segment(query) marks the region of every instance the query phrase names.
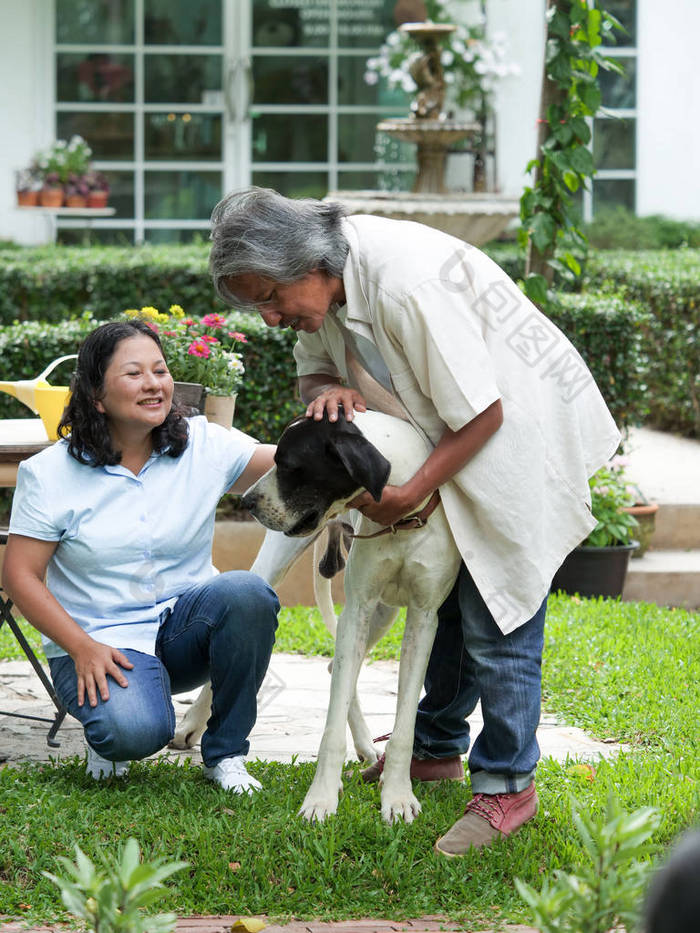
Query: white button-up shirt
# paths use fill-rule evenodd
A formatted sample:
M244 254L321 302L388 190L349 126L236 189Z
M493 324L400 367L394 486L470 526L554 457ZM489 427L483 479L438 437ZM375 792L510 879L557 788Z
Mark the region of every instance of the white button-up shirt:
M211 559L216 505L244 470L255 448L255 441L238 430L228 431L199 417L188 420L190 439L180 458L153 453L137 476L121 465L98 467L82 464L69 455L66 441L60 441L20 464L9 530L18 535L59 542L47 568L47 587L67 612L96 641L120 648L133 648L153 655L160 617L186 589L217 574ZM65 651L44 637L46 657L65 655Z
M476 248L424 225L369 216L352 216L343 222L350 249L343 276L346 299L345 327L374 342L388 368L395 396L434 445L448 428L455 432L500 398L503 406L504 424L440 492L456 544L480 592L504 634L529 620L539 608L563 559L594 527L587 478L613 454L621 437L589 370L568 339L532 304L497 265ZM332 313L315 334L299 333L295 353L299 376L324 373L348 380L345 343Z

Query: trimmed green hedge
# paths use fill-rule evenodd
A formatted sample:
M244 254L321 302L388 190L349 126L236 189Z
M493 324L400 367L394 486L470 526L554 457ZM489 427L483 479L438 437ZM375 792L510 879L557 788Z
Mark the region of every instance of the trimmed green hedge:
M569 337L588 365L618 426L622 429L643 423L649 411L649 362L645 347L645 334L652 320L651 316L639 306L613 294L589 294L561 294L559 306L549 312L550 319Z
M249 343L239 346L246 369L246 378L238 396L236 408L236 426L265 442L276 441L285 425L304 409L296 391L296 378L292 350L296 337L292 331L267 328L254 314L233 313L230 318L233 327L248 335ZM24 322L0 329L0 355L3 377L13 380L35 377L52 360L60 356L76 352L82 340L99 322L87 314L79 319L56 324L32 321ZM32 417L30 409L3 392L0 396L0 418L17 418ZM56 370L50 378L55 385L68 381L73 363L68 361Z
M0 325L10 324L17 320L42 320L58 322L87 313L99 320L109 320L125 309L147 305L166 308L177 302L189 314L197 316L224 309L222 303L216 298L207 269L209 246L203 243L184 246L98 247L49 247L0 250Z
M620 427L641 422L646 412L645 359L641 344L643 327L648 324L648 316L635 307L612 295L594 296L564 295L562 308L552 319L569 337L587 362ZM302 405L298 399L292 350L296 337L292 331L267 328L257 316L235 312L230 318L233 327L249 336L249 343L240 346L246 369L245 382L238 396L236 422L239 428L265 441L275 441L287 422L301 411ZM33 322L22 322L0 330L0 356L3 360L3 371L10 374L12 379L33 378L54 358L76 351L82 339L98 322L87 314L79 319L56 324ZM29 412L27 408L8 396L0 394L0 417L27 417ZM72 363L67 362L52 381L67 380Z
M650 423L661 429L679 432L685 435L700 437L700 283L700 250L682 249L673 251L628 252L624 251L592 252L587 267L588 287L598 290L613 290L642 306L651 316L645 335L646 350L649 357L649 385Z
M624 388L633 376L637 387L647 384L651 423L665 429L700 435L700 385L698 286L700 279L700 249L640 253L591 251L587 272L587 290L578 304L561 291L561 310L551 313L586 358L618 419L624 424L638 422L645 405L639 397L623 399ZM53 247L0 250L0 326L17 320L62 322L85 313L97 320L111 319L127 307L182 305L187 314L198 315L224 309L214 294L207 271L208 243L183 246L105 247ZM262 410L266 407L278 409L277 398L289 399L294 379L290 347L294 336L265 330L261 325L261 336L245 351L249 375L239 401L240 418L256 436L273 439L291 411L299 406L285 402L279 412ZM14 377L35 375L56 352L43 353L34 347L3 359L2 372ZM522 273L522 255L513 243L490 243L486 251L516 280ZM621 334L627 331L637 339L642 332L651 371L642 379L638 357L641 348L620 350ZM626 324L621 320L630 299L653 315L641 328L636 316ZM611 317L598 297L605 292L613 292L615 311ZM79 337L68 332L56 338L70 353ZM240 328L250 332L252 319L246 315ZM40 329L25 344L43 340ZM0 395L0 413L7 413L7 404ZM593 316L577 322L587 307ZM635 359L633 368L628 361L629 352ZM604 317L595 317L599 308Z

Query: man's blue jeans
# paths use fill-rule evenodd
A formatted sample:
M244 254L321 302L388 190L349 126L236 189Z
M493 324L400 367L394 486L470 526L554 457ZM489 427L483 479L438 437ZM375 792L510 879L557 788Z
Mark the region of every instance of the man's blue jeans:
M541 685L541 666L546 600L532 619L507 635L502 634L477 589L466 567L462 564L455 586L439 611L439 623L425 679L426 694L419 705L415 731L414 754L420 758L437 758L464 755L469 747L469 726L466 720L481 699L484 727L473 744L468 761L473 792L500 793L520 791L531 783L540 754L536 733L540 715Z
M110 699L91 708L87 700L79 707L77 701L77 679L73 660L67 655L48 661L57 694L69 713L82 723L87 741L100 756L113 761L142 759L165 747L174 735L175 718L171 695L191 690L211 679L213 695L212 713L201 743L203 761L209 768L224 758L248 754L248 736L257 718L257 694L267 670L274 642L279 604L276 594L259 576L243 571L230 571L185 591L160 627L156 644L156 657L128 649L122 651L134 665L133 670L123 670L129 683L125 689L109 678Z

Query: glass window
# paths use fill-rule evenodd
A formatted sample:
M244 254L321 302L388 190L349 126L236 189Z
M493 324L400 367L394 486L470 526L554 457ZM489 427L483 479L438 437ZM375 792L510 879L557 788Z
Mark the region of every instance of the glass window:
M609 118L594 120L593 152L596 169L634 169L636 164L635 153L635 135L636 121L632 119L621 119Z
M605 207L610 207L621 205L625 207L631 212L635 212L636 183L634 179L611 179L609 180L598 180L593 182L593 205L594 213Z
M373 85L365 83L364 77L366 70L366 55L358 56L340 55L338 59L338 103L342 105L395 107L404 114L408 113L410 101L409 95L399 89L394 90L389 88L384 78Z
M326 172L277 172L255 171L252 174L252 184L263 187L270 187L288 197L300 197L323 198L328 190L328 177Z
M377 123L389 116L376 113L353 114L340 114L338 118L338 162L345 162L404 161L411 162L415 160L415 145L397 141L387 134L377 132Z
M79 112L59 111L56 115L56 129L58 138L68 139L75 134L82 136L89 144L93 153L92 158L98 160L130 160L134 158L134 114L130 112Z
M338 184L339 190L353 190L410 191L415 178L415 171L409 170L388 168L381 170L351 171L339 171L338 176Z
M602 106L609 108L620 108L631 109L636 106L636 59L623 57L616 59L624 68L624 75L611 71L605 71L601 69L599 73L599 82L602 95Z
M129 54L118 54L103 52L85 53L59 53L56 57L56 88L57 100L63 102L102 102L125 103L134 102L134 56Z
M144 32L146 44L187 45L222 45L222 9L221 0L198 0L194 3L190 0L144 0Z
M134 191L134 173L130 171L120 171L106 170L102 173L107 177L110 187L109 206L116 209L115 218L120 219L133 218L135 212Z
M56 0L56 42L61 43L81 43L94 45L115 44L130 44L134 42L134 0Z
M145 241L155 244L166 244L177 243L181 244L197 242L206 242L208 238L208 234L206 230L181 229L159 229L147 229L145 232Z
M75 245L79 246L99 244L127 247L134 246L134 233L132 228L107 229L90 227L81 229L67 228L58 229L56 242L62 245Z
M336 0L338 21L338 47L349 47L378 48L383 42L387 34L396 28L393 16L396 0Z
M221 160L221 150L222 118L220 114L182 113L145 113L145 159L186 159Z
M310 162L325 162L328 157L328 117L324 114L286 114L255 114L253 121L252 155L255 162L273 161Z
M222 87L222 57L218 55L181 55L154 54L145 56L145 102L150 103L207 103L210 93L220 91Z
M256 56L253 62L252 71L254 85L253 102L260 104L325 104L328 100L328 59L314 56Z
M330 33L329 9L328 0L311 3L306 0L301 0L297 3L287 2L280 4L278 0L253 0L253 20L252 27L253 45L259 47L314 47L327 45Z
M222 177L220 172L182 170L184 171L145 171L145 215L147 219L197 219L208 220L215 205L222 197Z

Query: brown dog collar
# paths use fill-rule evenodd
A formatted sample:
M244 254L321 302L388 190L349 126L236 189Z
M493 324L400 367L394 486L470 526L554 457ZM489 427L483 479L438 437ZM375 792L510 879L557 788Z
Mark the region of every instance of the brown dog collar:
M437 488L428 500L426 504L419 512L403 517L393 524L385 527L375 533L364 535L352 534L353 539L370 539L387 534L396 534L398 531L419 529L425 526L429 517L435 510L440 502L440 495Z

